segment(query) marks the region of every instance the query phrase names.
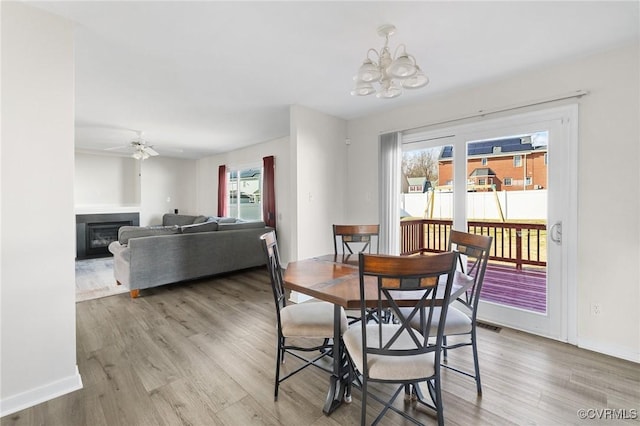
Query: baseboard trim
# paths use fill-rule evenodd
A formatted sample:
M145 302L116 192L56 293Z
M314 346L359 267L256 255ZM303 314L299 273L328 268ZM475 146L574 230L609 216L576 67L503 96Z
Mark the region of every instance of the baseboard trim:
M626 347L607 345L589 339L579 338L577 347L611 356L640 364L640 352L636 352L631 349Z
M82 389L83 386L80 374L76 365L76 371L74 375L62 379L16 395L0 400L0 418L12 414L19 411L36 405L77 390Z

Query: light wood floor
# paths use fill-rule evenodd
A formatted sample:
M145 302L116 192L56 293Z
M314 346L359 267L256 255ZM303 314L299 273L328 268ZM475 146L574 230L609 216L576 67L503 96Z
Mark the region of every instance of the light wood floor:
M321 410L327 388L327 375L316 369L307 369L281 385L279 401L273 402L275 342L275 310L266 272L260 269L184 284L165 286L143 292L140 298L133 300L124 294L77 303L77 361L84 385L83 389L0 419L3 425L127 425L282 425L303 426L355 425L360 423L360 393L354 389L353 404L344 405L327 418ZM447 370L443 372L443 393L446 423L451 425L558 424L600 424L600 420L580 420L577 410L625 409L629 418L640 408L640 365L507 329L497 332L480 328L479 341L484 395L479 399L472 380ZM470 367L470 352L465 348L450 352L450 363ZM392 412L382 421L385 426L410 424ZM417 413L426 424L435 424L435 417L428 411ZM607 421L611 424L640 424L638 419ZM368 413L377 414L378 405L372 402ZM290 357L285 366L290 369L295 363Z

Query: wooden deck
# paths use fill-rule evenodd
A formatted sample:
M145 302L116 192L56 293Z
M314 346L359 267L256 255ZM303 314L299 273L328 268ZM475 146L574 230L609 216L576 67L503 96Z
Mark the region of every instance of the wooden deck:
M490 261L487 266L481 293L481 300L498 303L505 305L540 313L546 313L546 268L542 267L523 267L523 269L517 269L515 265L501 264Z

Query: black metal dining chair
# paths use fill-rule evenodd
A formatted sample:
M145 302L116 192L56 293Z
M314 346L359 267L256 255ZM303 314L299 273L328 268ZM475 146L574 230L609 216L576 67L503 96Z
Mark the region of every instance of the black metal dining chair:
M443 404L441 391L440 362L444 328L458 255L455 251L427 256L412 257L360 254L359 275L361 314L364 318L367 309L375 309L379 314L385 309L390 309L395 321L388 323L362 320L359 326L349 328L343 337L351 362L354 386L362 389L361 425L367 424L367 410L369 397L383 404L383 409L371 424L377 424L390 409L416 424L422 424L407 412L394 406L395 400L404 389L406 399L431 408L436 411L439 426L444 424ZM371 386L371 382L386 383L395 383L397 387L390 397L382 395L380 389L374 392ZM397 296L410 290L417 299L409 311L401 308L402 303ZM365 294L369 293L369 300L372 290L377 292L376 307L367 306ZM429 403L421 391L420 384L425 384L431 398ZM441 325L433 335L432 323L437 319ZM410 323L416 319L419 323L419 328L414 328ZM438 305L442 306L436 319L434 313ZM438 291L439 282L444 282L444 290Z
M279 386L282 382L309 366L313 365L331 374L331 363L321 364L320 360L325 357L332 357L334 330L334 305L327 302L309 302L297 304L287 304L287 299L285 291L275 231L270 231L260 236L265 254L267 267L270 277L276 309L277 335L277 347L274 400L278 399ZM285 354L289 354L303 363L281 377L281 364L285 364ZM346 315L342 309L340 321L341 331L345 332L348 326ZM296 344L302 340L306 340L308 345L292 344L287 344L287 339L295 339ZM310 357L302 354L316 352L316 356Z
M378 254L379 250L379 231L380 227L378 224L372 225L339 225L333 224L333 232L334 252L336 255L341 254L351 254L363 252L369 253Z
M477 343L477 315L481 290L493 240L492 236L478 235L454 230L450 230L449 251L454 250L460 253L459 262L460 270L456 272L457 279L474 281L468 290L460 295L456 300L452 300L452 305L449 309L444 329L443 348L443 367L447 368L472 378L476 381L477 393L482 395ZM459 348L471 345L474 365L473 373L448 365L448 350ZM431 326L433 332L439 327L439 321L435 319ZM454 343L448 338L453 336L463 336ZM418 329L419 323L414 319L412 325ZM436 310L433 318L438 318Z

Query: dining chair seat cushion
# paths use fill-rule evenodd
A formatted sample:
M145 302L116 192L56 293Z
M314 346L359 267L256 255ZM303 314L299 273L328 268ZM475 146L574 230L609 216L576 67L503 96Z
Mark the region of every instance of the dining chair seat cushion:
M466 334L470 333L472 329L472 321L470 317L460 310L450 305L447 311L444 334L445 336L449 335ZM440 307L434 308L430 334L435 336L438 327L440 314ZM411 326L417 329L420 329L418 314L411 320ZM408 315L410 308L401 308L402 312Z
M471 317L453 306L449 306L447 313L447 319L444 328L444 336L452 336L456 334L466 334L471 333ZM435 335L438 331L438 318L440 318L440 308L433 308L433 318L431 321L431 335ZM411 326L416 329L420 329L420 321L417 315L411 320ZM408 312L406 308L401 308L403 311Z
M433 375L435 370L435 364L434 352L424 354L403 356L393 356L369 354L367 357L369 377L373 379L390 380L409 380L426 377ZM343 336L345 346L358 370L359 371L367 371L363 365L363 350L362 327L356 326L348 329ZM405 329L391 349L408 349L417 347ZM379 347L378 325L366 325L367 345L371 347ZM401 326L394 324L384 324L382 328L382 341L387 343Z
M282 333L284 337L329 338L334 338L334 304L326 302L309 302L297 304L289 304L280 311L282 328ZM341 307L341 329L343 334L346 330L348 325L346 314Z

